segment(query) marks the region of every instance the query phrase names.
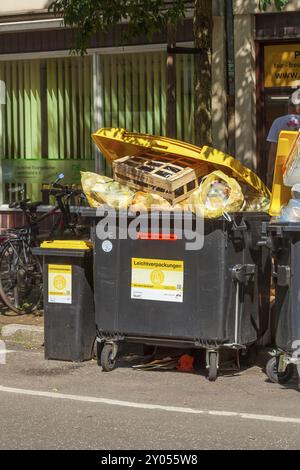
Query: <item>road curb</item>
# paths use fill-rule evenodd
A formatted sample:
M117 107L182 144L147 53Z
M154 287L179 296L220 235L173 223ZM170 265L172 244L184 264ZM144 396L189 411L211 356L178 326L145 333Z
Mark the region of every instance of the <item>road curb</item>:
M0 336L2 340L24 344L28 346L42 346L44 342L44 328L41 326L30 325L12 324L4 325L1 329Z

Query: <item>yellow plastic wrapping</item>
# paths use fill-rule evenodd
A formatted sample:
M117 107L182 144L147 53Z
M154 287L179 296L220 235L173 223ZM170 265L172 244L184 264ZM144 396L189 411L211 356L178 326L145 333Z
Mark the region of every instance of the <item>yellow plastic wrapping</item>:
M147 211L151 209L156 210L154 209L161 210L171 210L172 206L167 200L160 196L156 194L149 193L138 191L135 195L132 202L130 209L135 212L140 211Z
M177 204L173 206L165 199L161 196L157 194L153 193L148 193L140 191L137 191L134 196L130 210L134 212L138 212L152 210L157 210L161 211L165 210L167 211L178 210L182 210L182 204Z
M189 205L191 210L196 213L200 213L206 218L217 218L221 216L225 213L237 212L241 210L244 202L244 198L241 187L236 180L228 176L223 172L218 170L209 174L208 176L204 178L199 188L192 193L188 200ZM217 190L214 195L214 188L216 184L221 185L221 187L224 192L224 198L220 197Z
M91 207L98 207L105 204L118 209L127 209L132 202L134 192L128 186L122 185L111 178L91 172L81 172L81 185Z

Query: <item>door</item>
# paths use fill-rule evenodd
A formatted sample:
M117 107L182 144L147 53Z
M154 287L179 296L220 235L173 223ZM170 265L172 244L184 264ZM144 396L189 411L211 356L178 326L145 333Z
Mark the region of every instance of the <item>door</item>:
M267 137L271 126L274 120L279 117L288 114L288 104L290 95L300 86L300 39L299 42L287 43L271 43L259 45L259 55L257 65L258 92L257 97L258 101L257 106L257 125L259 176L266 182L267 164L268 154L270 145L267 141Z

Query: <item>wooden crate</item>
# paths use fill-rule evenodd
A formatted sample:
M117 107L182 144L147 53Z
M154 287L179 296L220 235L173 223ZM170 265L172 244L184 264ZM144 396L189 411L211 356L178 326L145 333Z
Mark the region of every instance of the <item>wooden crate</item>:
M113 172L115 180L141 191L152 192L160 195L174 204L185 199L198 187L202 177L208 172L208 165L204 162L197 161L197 160L184 157L175 157L169 154L163 155L156 155L144 153L134 156L127 156L113 161Z

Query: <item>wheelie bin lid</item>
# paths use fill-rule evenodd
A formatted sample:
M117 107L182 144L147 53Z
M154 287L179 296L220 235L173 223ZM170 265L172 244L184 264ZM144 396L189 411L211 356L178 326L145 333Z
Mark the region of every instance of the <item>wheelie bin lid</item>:
M51 241L45 241L41 243L40 247L36 247L32 248L32 253L38 256L56 256L69 258L71 257L82 258L86 256L87 254L91 254L93 246L92 242L83 240L55 240Z
M93 246L92 242L84 240L55 240L51 241L43 241L40 246L40 248L48 249L81 250L87 250L87 251L93 248Z
M183 157L192 158L204 161L209 164L209 171L221 170L239 181L247 184L260 194L266 197L270 198L270 191L255 173L241 164L238 160L212 147L204 146L201 148L188 143L160 136L155 136L146 134L129 132L121 128L101 128L97 132L92 134L92 138L109 163L116 159L130 155L137 155L147 150L147 154L151 159L151 152L154 155L165 153Z

